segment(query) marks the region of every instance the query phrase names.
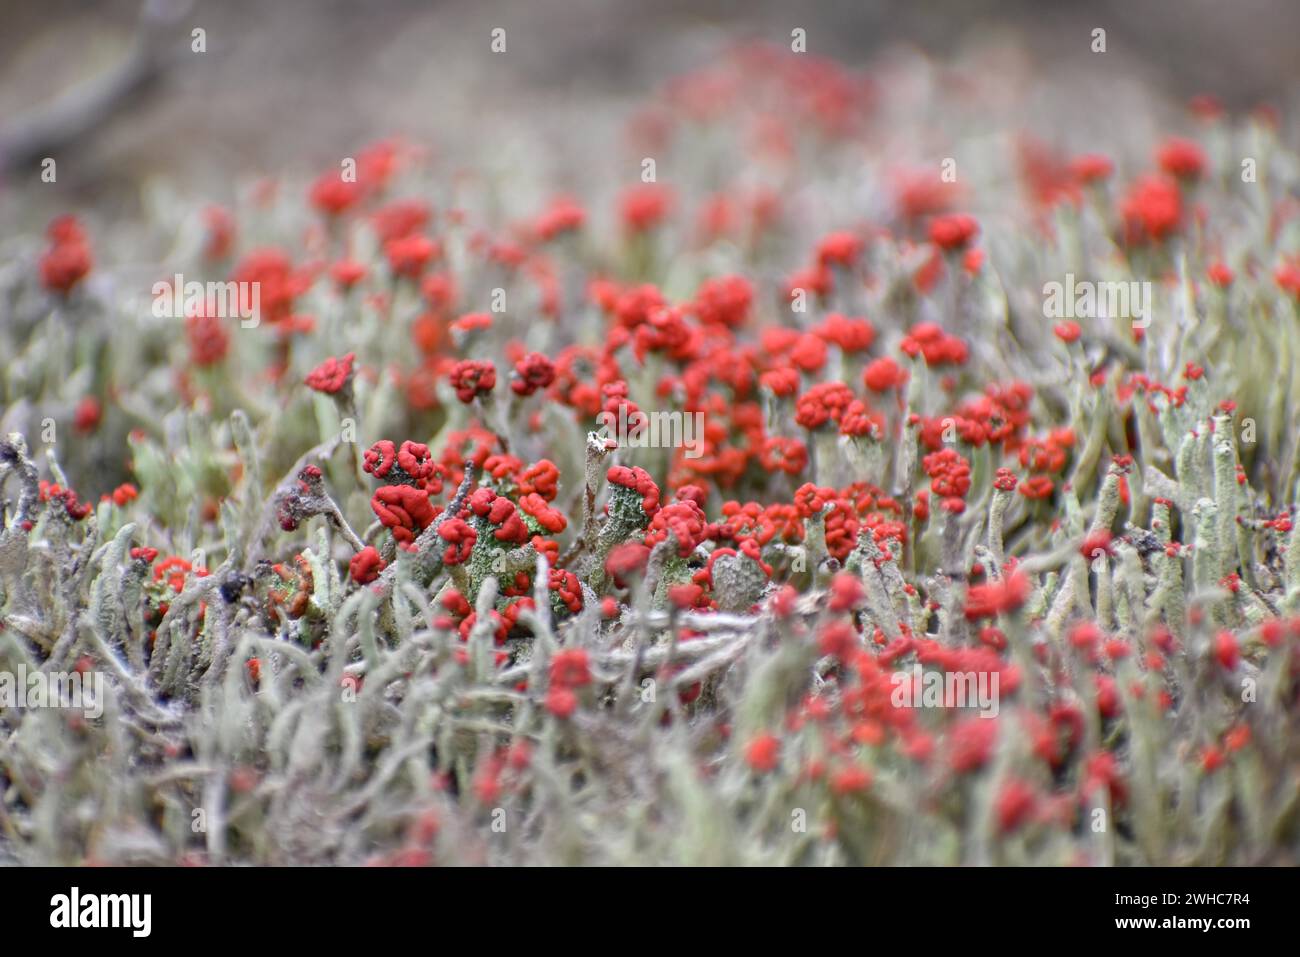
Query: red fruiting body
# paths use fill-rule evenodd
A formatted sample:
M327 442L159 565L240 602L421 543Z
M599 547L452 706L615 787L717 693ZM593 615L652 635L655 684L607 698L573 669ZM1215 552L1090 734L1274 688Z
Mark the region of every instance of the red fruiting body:
M638 467L615 466L608 469L606 477L609 482L632 490L641 496L641 508L647 517L653 518L659 509L660 489L648 473Z
M606 558L605 567L606 571L618 581L622 582L645 569L651 550L643 544L631 542L615 547Z
M476 396L489 394L496 385L496 369L490 361L482 360L461 360L452 367L449 378L459 400L467 404L473 401Z
M550 460L542 459L525 469L520 475L518 483L519 492L523 495L536 494L549 503L554 500L557 494L559 473L558 469Z
M999 832L1004 834L1012 832L1021 827L1033 811L1037 799L1033 788L1024 782L1017 779L1009 779L1003 783L996 801L996 810Z
M767 733L761 733L753 738L745 748L745 760L752 770L761 774L765 774L774 770L777 766L779 760L780 742L774 735Z
M363 455L363 467L366 472L391 484L411 485L437 494L443 490L439 465L433 461L427 445L408 440L403 442L399 450L390 440L381 440L373 444Z
M965 615L967 619L974 620L993 617L1015 611L1023 605L1029 596L1030 584L1027 576L1018 571L1014 571L1000 580L980 585L973 585L968 589Z
M468 560L477 540L477 534L462 518L451 518L441 523L437 533L447 544L444 554L444 562L449 565L460 564Z
M828 606L831 611L841 612L856 608L862 601L865 595L861 582L856 576L846 573L840 573L832 578L830 600Z
M670 534L676 538L679 556L686 557L705 540L710 529L702 509L692 501L670 503L656 512L645 535L645 542L649 547L667 539Z
M951 731L948 763L952 770L960 773L974 770L985 764L991 756L998 732L998 719L975 716L961 720Z
M74 413L73 427L75 431L83 434L93 432L101 421L103 412L100 402L94 396L87 396L79 402Z
M621 200L621 211L624 224L628 232L641 233L649 230L660 224L667 214L672 204L672 195L665 187L652 183L644 183L624 191Z
M1121 206L1121 213L1125 221L1126 235L1130 242L1161 242L1180 229L1183 217L1182 198L1177 183L1157 176L1147 176L1136 181L1125 196Z
M915 326L900 344L901 350L910 357L921 355L928 366L961 365L966 362L969 354L966 344L958 338L945 334L941 328L931 323L922 323Z
M225 359L229 349L229 334L221 319L198 313L186 318L186 333L190 348L191 362L198 367L206 367L216 365Z
M398 542L409 543L435 519L437 514L431 502L427 491L406 485L394 485L378 488L371 500L372 508L382 524L389 529Z
M830 782L830 789L833 794L841 797L866 791L872 783L872 776L867 769L852 764L835 772L832 776Z
M1214 656L1221 667L1228 671L1234 671L1240 659L1239 646L1235 635L1228 631L1221 631L1214 638Z
M560 534L567 526L567 521L562 512L552 507L539 495L534 492L521 496L518 507L535 519L544 530L552 534Z
M1054 326L1054 334L1065 343L1072 343L1078 341L1082 332L1081 326L1077 322L1071 321L1067 321Z
M466 503L470 512L494 527L492 531L493 537L497 541L520 545L525 543L529 536L526 528L519 516L515 504L505 497L496 495L491 489L483 487L475 490Z
M384 251L388 259L390 268L395 276L417 279L424 273L430 262L441 255L441 248L437 242L418 233L388 240L385 244Z
M838 232L827 235L819 244L816 251L816 259L821 266L832 265L851 266L861 254L865 244L857 235L847 232Z
M705 281L698 290L694 302L694 311L700 322L709 325L714 324L734 328L743 325L748 317L753 297L753 289L749 281L743 276L733 275Z
M385 566L384 562L378 551L372 546L368 546L351 558L349 569L352 579L359 584L368 584L376 579Z
M511 383L512 390L518 395L528 396L548 387L555 381L555 368L550 359L539 353L530 353L515 364L514 371L515 376Z
M968 462L953 449L946 448L924 457L922 464L926 474L930 476L932 493L945 498L963 498L970 489L970 467Z
M1074 158L1070 164L1070 170L1075 179L1082 184L1088 184L1108 179L1113 172L1114 166L1112 162L1108 157L1098 154L1087 154Z
M305 379L305 384L311 389L328 394L338 394L351 380L353 372L354 353L349 353L341 358L331 357L313 370Z
M1177 138L1170 138L1161 145L1157 153L1158 164L1164 172L1181 179L1195 180L1205 172L1206 158L1200 147L1191 141Z
M592 682L588 654L584 649L576 648L558 650L550 661L549 678L552 686L559 686L572 688L583 687Z
M578 702L577 697L571 689L561 686L549 688L545 698L545 706L550 713L561 719L568 719L576 710Z
M309 193L309 200L314 207L329 216L337 216L351 208L362 198L362 185L355 180L345 180L339 171L330 171L323 172L313 184Z
M798 399L795 418L799 425L811 430L816 429L828 422L832 421L838 424L843 413L855 399L852 392L845 384L838 382L816 384Z
M580 583L578 578L573 572L563 569L550 569L548 588L571 613L576 613L582 610L583 604L583 597Z
M881 357L871 362L864 371L863 378L865 385L874 392L883 392L902 387L908 379L908 372L890 357Z
M53 243L41 258L39 266L42 284L49 290L66 296L90 271L93 265L93 258L87 237L79 222L71 216L61 216L52 221L47 229L47 234Z
M962 214L951 214L935 218L931 223L929 230L930 239L938 247L946 251L965 249L979 232L978 222L972 217Z

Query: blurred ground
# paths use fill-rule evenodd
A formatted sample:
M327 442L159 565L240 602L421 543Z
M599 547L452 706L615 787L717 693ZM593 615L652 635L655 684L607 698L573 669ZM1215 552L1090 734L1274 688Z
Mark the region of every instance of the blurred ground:
M69 206L92 205L109 212L132 208L142 182L154 175L220 200L250 174L319 169L376 137L402 133L450 152L473 155L524 125L546 140L546 152L559 167L617 147L615 118L661 79L701 63L726 44L745 37L788 43L792 27L806 28L810 52L866 65L886 50L906 44L949 60L982 49L985 62L1020 62L1024 74L1058 90L1048 122L1064 137L1106 124L1108 112L1136 89L1153 114L1196 93L1210 91L1239 108L1293 97L1300 75L1295 39L1300 33L1300 5L1292 0L1158 0L1073 3L1045 1L929 3L833 2L821 3L599 0L321 0L154 2L159 9L185 10L157 41L165 65L161 77L59 153L59 189L41 189L37 166L14 169L0 189L0 215L22 209L22 227ZM81 0L0 3L0 138L14 120L121 61L131 42L142 4L120 0L91 5ZM1105 27L1109 47L1104 59L1089 50L1091 29ZM507 53L490 53L489 32L499 26L507 30ZM207 30L207 53L190 52L190 29Z

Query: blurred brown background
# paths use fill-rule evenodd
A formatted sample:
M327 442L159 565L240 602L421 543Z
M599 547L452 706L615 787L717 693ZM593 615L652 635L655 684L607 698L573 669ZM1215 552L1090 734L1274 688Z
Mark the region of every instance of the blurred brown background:
M0 151L27 135L29 118L46 113L62 94L100 83L129 57L143 12L156 23L148 32L149 65L130 94L89 112L96 119L51 153L59 159L59 190L40 190L38 161L22 156L0 184L0 215L19 207L33 216L83 203L114 210L132 206L138 185L153 174L220 199L250 174L319 169L376 137L401 133L446 150L477 154L516 124L531 124L568 161L615 143L616 119L663 78L703 63L727 43L751 37L787 44L792 27L807 29L809 52L864 65L885 49L907 43L944 59L977 45L1002 44L1066 94L1055 122L1103 123L1119 82L1170 109L1194 93L1213 92L1235 109L1289 100L1300 78L1300 4L1292 0L1115 0L1085 4L1044 0L935 2L728 3L717 0L313 0L148 0L5 2L0 3ZM1105 59L1089 52L1090 32L1097 25L1108 30ZM489 32L499 26L507 30L507 54L489 52ZM190 52L190 30L206 30L207 53Z

